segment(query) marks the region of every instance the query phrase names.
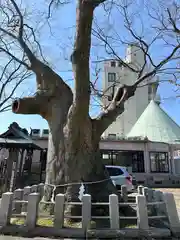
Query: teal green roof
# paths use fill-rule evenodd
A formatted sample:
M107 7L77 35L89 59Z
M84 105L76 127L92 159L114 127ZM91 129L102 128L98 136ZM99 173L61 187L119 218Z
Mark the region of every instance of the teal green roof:
M176 123L156 102L152 100L142 114L130 131L127 136L128 138L135 137L143 137L143 138L147 137L150 141L161 142L176 144L180 143L180 127Z

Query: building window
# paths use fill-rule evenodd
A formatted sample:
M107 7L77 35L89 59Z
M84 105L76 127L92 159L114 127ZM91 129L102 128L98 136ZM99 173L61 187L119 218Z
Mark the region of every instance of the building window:
M116 156L116 152L115 154L112 150L100 150L101 154L101 158L102 158L104 164L107 165L114 165L114 162L116 162L117 154Z
M48 136L49 132L49 129L43 129L43 134L47 134Z
M151 172L164 173L168 173L169 171L169 170L168 153L166 152L150 152L149 155L150 153L150 158Z
M142 172L146 171L144 169L144 153L142 152L133 152L132 155L132 172Z
M109 159L109 154L104 154L103 152L102 157L103 160Z
M108 73L108 82L115 82L116 80L116 74L114 73Z
M115 61L111 61L111 67L116 67L116 62Z
M40 134L40 129L32 129L31 132L32 130L32 134Z

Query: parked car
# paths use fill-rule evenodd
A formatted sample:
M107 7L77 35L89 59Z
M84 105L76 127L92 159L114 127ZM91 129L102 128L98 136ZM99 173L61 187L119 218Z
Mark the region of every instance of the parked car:
M126 167L122 166L115 166L107 165L105 166L114 184L117 188L119 190L120 190L122 185L126 185L128 191L132 191L134 188L133 184L132 183L133 179L134 180L132 176L128 173Z

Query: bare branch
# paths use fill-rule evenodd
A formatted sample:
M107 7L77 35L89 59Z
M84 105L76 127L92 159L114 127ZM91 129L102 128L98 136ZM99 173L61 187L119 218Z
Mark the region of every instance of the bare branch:
M97 31L94 29L92 29L92 34L103 42L104 42L106 50L107 52L107 48L109 48L111 52L109 52L107 53L111 55L112 54L123 66L129 69L133 72L138 72L137 69L134 68L128 64L124 61L122 59L115 51L114 49L110 44L108 40L108 37L102 36L105 35L101 33L103 32L99 29L99 31Z
M60 5L64 5L69 3L71 1L67 0L61 0L63 1L59 0L51 0L48 6L48 14L47 18L48 20L51 16L52 8L53 4L56 8L60 6Z
M27 24L24 24L24 27L26 27L31 30L31 32L33 36L34 41L37 45L39 49L41 57L42 57L43 61L47 64L48 64L43 55L42 49L40 44L36 38L35 34L34 29Z
M165 64L169 62L169 61L175 54L180 48L180 44L176 46L172 51L169 56L162 60L154 69L138 79L134 85L136 87L143 81L148 78L156 74L158 70L160 70Z
M113 99L107 109L106 109L102 112L99 115L96 119L96 121L94 118L94 123L95 127L100 135L105 131L110 124L116 120L117 116L118 116L124 112L124 104L126 100L127 100L134 95L136 88L137 87L124 85L123 86L119 86L113 98Z
M177 26L175 20L174 20L170 11L170 9L167 9L168 14L170 23L172 24L175 34L176 33L180 35L180 30ZM180 9L179 8L179 10L180 10Z
M21 64L21 62L16 66L14 59L15 58L10 58L10 60L1 68L2 70L0 80L0 112L6 111L9 109L10 101L12 101L12 99L17 89L23 81L25 81L31 75L29 73L20 67L24 66Z
M19 63L23 65L28 69L29 69L29 66L23 61L14 56L14 55L5 49L1 47L0 48L0 52L3 52L10 56L12 58Z

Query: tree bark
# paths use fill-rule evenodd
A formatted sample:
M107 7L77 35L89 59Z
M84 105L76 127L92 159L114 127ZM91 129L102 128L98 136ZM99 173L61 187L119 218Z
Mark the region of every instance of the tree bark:
M51 200L53 187L48 185L57 185L55 195L62 192L66 193L66 201L79 201L79 189L82 183L84 183L85 189L85 193L90 194L93 202L107 202L110 194L114 193L118 194L116 189L111 180L102 162L99 149L99 144L100 136L98 137L92 121L89 117L80 127L77 119L76 123L73 116L73 121L71 121L72 116L70 111L67 124L63 129L56 117L50 126L49 148L46 175L46 186L45 191L46 200ZM76 215L80 214L80 208L77 206L75 207L71 205L66 210L69 214ZM70 184L65 187L58 187L58 185L63 185L66 184Z

